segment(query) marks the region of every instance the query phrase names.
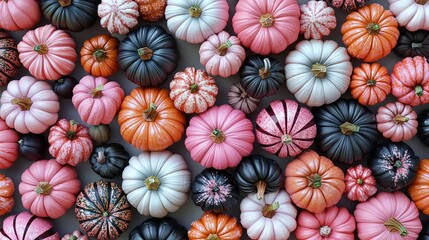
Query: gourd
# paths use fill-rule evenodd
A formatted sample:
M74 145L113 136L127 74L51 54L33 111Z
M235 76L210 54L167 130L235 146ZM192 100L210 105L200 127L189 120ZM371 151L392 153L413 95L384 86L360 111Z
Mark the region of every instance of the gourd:
M8 213L13 209L15 202L13 197L15 186L11 178L6 176L0 173L0 216L2 216Z
M44 136L39 134L35 134L29 133L30 134L26 134L22 135L18 141L19 147L19 151L22 156L30 160L35 161L39 160L44 158L45 152L47 152L48 147L47 144L46 140Z
M19 54L17 48L17 43L8 32L0 30L0 87L6 86L8 82L18 74L19 67L21 66L19 59ZM3 1L0 4L4 4ZM1 21L0 23L0 29L1 27Z
M0 230L0 238L5 239L27 240L28 239L53 240L60 240L60 234L54 230L51 221L45 218L41 218L33 215L27 212L22 212L15 215L11 215L4 219L2 226L4 226Z
M188 236L189 240L209 239L218 239L239 240L242 235L242 228L236 218L230 216L226 214L220 214L205 212L201 217L201 218L193 222L188 232Z
M61 240L90 240L88 236L84 235L79 231L81 230L76 230L71 233L72 234L67 234L62 237Z
M429 31L424 30L420 30L413 32L407 30L403 30L400 35L397 44L393 50L395 54L402 58L420 56L424 57L429 58Z
M417 135L421 142L427 146L429 146L429 109L425 109L419 113L417 118L418 122Z
M368 0L324 0L329 3L336 8L340 8L344 11L346 12L350 12L360 8L364 6Z
M126 149L120 144L116 143L111 143L109 144L105 144L95 147L93 151L89 160L92 170L96 173L103 178L111 179L122 174L122 172L127 165L130 158L130 156Z
M111 130L109 126L110 125L103 124L99 124L101 125L93 125L88 128L89 132L89 134L94 142L95 145L99 145L105 143L106 143L110 140L111 134Z
M131 232L129 236L129 240L142 240L146 239L169 240L180 240L187 239L187 232L186 228L179 224L178 224L176 220L170 217L160 218L150 218L144 221L139 225L134 228Z
M254 98L248 95L248 94L243 88L240 83L241 82L236 82L230 86L230 88L228 92L228 104L234 108L242 111L246 114L249 114L253 112L257 109L259 104L261 100L259 99Z
M391 141L396 142L405 141L409 140L416 135L417 131L418 122L417 121L417 114L411 106L403 104L399 102L392 103L388 103L384 106L378 107L378 112L376 116L377 123L377 127L378 131L382 133L384 138L390 139Z
M346 188L345 189L344 194L346 194L347 198L353 201L365 202L373 195L377 192L376 180L372 173L371 169L370 169L361 165L353 166L347 169L345 177Z
M395 16L400 26L404 26L408 30L413 32L420 29L429 30L428 15L429 11L427 1L425 0L405 0L401 1L397 0L388 0L389 4L389 8Z
M100 25L108 30L112 34L118 33L124 35L129 33L131 29L138 25L138 21L139 13L138 9L138 5L135 1L131 0L102 0L98 6L97 13L100 18Z
M12 166L13 163L17 160L19 152L19 148L18 143L20 137L18 133L13 129L8 127L6 123L3 119L0 118L0 135L2 136L0 139L0 169L6 169Z
M306 4L300 5L300 9L301 13L300 18L300 34L304 34L304 39L321 39L325 36L329 36L331 30L335 29L337 24L334 9L327 6L326 2L322 1L316 1L312 0L307 2Z
M135 0L136 3L138 3L139 10L140 16L143 20L151 22L153 22L161 20L164 16L165 9L167 4L167 0Z
M417 208L427 215L429 212L429 202L427 198L429 194L429 192L427 188L427 178L429 175L429 159L422 159L419 164L418 170L417 170L415 179L408 188L408 192L413 202L416 204Z
M37 1L6 0L8 1L0 1L0 16L3 16L0 20L0 28L9 31L18 31L32 28L40 21L41 17L41 11L39 5Z
M53 91L60 97L67 99L71 99L73 95L73 89L78 83L78 82L74 77L68 76L63 76L54 82L53 87Z

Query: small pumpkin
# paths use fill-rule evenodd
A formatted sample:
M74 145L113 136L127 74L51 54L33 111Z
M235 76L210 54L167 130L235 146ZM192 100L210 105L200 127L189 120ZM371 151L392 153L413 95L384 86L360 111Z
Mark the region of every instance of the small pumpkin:
M403 26L410 31L416 31L420 29L429 30L428 16L429 12L427 1L428 0L388 0L389 4L389 9L393 12L400 26Z
M350 12L355 10L364 6L368 0L324 0L329 3L336 8L339 8L346 12Z
M417 135L421 142L427 146L429 146L429 109L425 109L419 113L417 118L418 122Z
M427 186L427 180L429 176L429 159L422 159L419 164L419 167L417 171L415 179L408 188L408 192L412 200L416 205L418 209L422 211L425 215L429 214L429 202L427 197L429 196L429 192Z
M248 156L252 151L255 138L252 130L253 128L251 121L246 117L244 113L238 110L234 109L228 105L223 105L219 106L214 106L207 111L197 116L192 117L186 130L185 147L190 153L192 159L207 168L214 168L219 170L229 168L236 167L244 156Z
M372 170L361 165L353 166L347 169L345 177L346 188L345 189L344 194L346 194L347 198L353 201L365 202L373 195L377 192L376 180L372 174Z
M0 142L0 169L6 169L12 166L13 163L17 160L19 152L19 148L18 143L20 137L18 133L13 129L8 127L6 123L3 119L0 118L0 137L1 135Z
M80 51L80 60L83 67L86 72L93 76L98 77L107 77L115 73L119 68L117 61L119 41L118 39L107 34L102 34L93 37L85 41Z
M131 232L129 236L129 240L142 240L147 239L168 240L180 240L187 239L187 232L186 228L179 224L178 224L176 220L170 217L166 217L164 218L150 218L144 221L139 225L134 228Z
M102 27L107 29L112 34L118 33L124 35L129 33L131 29L138 25L138 21L139 13L138 9L138 5L135 1L131 0L102 0L98 6L97 13L100 18L101 18L100 23Z
M49 152L55 159L58 163L63 165L68 164L72 166L76 166L80 162L87 161L89 158L93 149L93 145L91 137L89 136L88 129L86 126L79 124L74 120L60 119L55 125L50 128L48 139L49 147Z
M2 174L0 174L0 216L2 216L8 213L13 209L15 202L13 196L15 187L13 182L12 179Z
M140 16L143 20L151 22L153 22L161 20L164 16L165 9L167 4L167 0L136 0L134 1L138 4Z
M230 86L230 88L228 92L228 104L234 108L242 111L246 114L249 114L253 112L257 109L259 104L261 100L259 99L254 98L248 95L248 94L243 88L240 83L241 82L236 82Z
M0 30L0 87L6 86L8 82L18 74L19 67L21 66L19 59L19 54L17 48L17 43L8 32ZM0 27L1 29L1 22Z
M71 233L72 234L67 234L62 237L61 240L90 240L89 237L81 233L80 230L76 230Z
M246 55L244 48L241 45L241 41L235 36L231 36L227 31L223 31L209 37L206 41L202 43L199 50L200 60L201 63L205 68L208 74L216 76L220 76L226 78L237 73L242 65Z
M130 155L122 145L117 143L111 143L109 144L104 144L96 147L92 153L89 161L91 165L92 170L96 173L103 178L111 179L122 174L123 169L127 166L130 158Z
M341 27L342 39L347 48L348 53L354 58L361 59L365 62L375 62L388 55L395 46L399 37L398 22L393 15L391 11L385 10L383 6L375 3L374 3L358 9L358 10L347 15L346 20Z
M76 217L80 224L80 226L87 234L90 237L98 239L118 239L122 233L126 231L133 215L131 206L127 200L126 196L121 187L117 184L113 182L110 182L103 180L98 181L87 184L82 192L81 191L77 197L76 204L74 211Z
M319 156L314 150L306 150L286 166L285 173L286 179L284 184L286 190L289 194L293 202L299 207L313 213L322 213L325 209L334 205L340 200L345 189L344 174L340 168L335 166L331 160L323 156Z
M8 216L3 222L2 228L0 228L0 238L4 239L25 240L30 239L53 240L60 240L60 234L54 230L51 221L45 218L41 218L33 215L27 212L22 212L15 215Z
M78 82L74 77L68 76L63 76L54 82L53 89L54 92L60 97L67 99L71 99L73 95L73 89L78 83Z
M239 73L240 77L240 83L243 88L251 97L259 99L276 94L280 87L285 81L283 66L279 61L271 57L264 57L257 55L252 55L247 57L242 66Z
M10 0L0 1L0 16L2 16L0 20L0 29L4 29L8 31L17 31L21 30L30 29L34 27L40 20L42 15L38 1L32 1Z
M406 141L411 139L412 137L416 135L417 131L418 122L417 121L417 114L411 106L403 104L399 102L393 103L388 103L384 106L378 107L378 112L376 116L377 124L377 128L379 132L383 134L383 137L389 139L394 142Z
M220 214L205 212L201 217L201 218L193 222L188 232L188 236L189 240L212 239L218 239L239 240L242 235L242 228L235 217L232 217L226 214Z
M44 136L40 134L36 134L28 133L30 134L26 134L22 135L18 142L19 146L19 151L22 156L30 160L35 161L42 159L43 159L48 148L46 140Z
M96 145L100 145L101 144L106 143L110 140L111 134L111 130L108 124L101 124L99 125L92 125L88 128L89 132L89 134Z
M303 34L305 39L321 39L325 36L328 36L332 30L336 28L337 23L334 10L330 7L327 6L326 2L322 1L318 1L312 0L300 6L301 15L300 16L300 33Z
M420 56L424 57L429 58L429 31L424 30L420 30L413 32L407 30L403 30L400 35L397 44L393 50L395 54L402 58Z
M87 75L80 80L78 85L73 88L73 93L72 102L77 110L80 117L83 121L91 125L108 124L112 121L120 107L124 96L124 92L118 83L107 79L103 77L98 77L96 78L90 75Z

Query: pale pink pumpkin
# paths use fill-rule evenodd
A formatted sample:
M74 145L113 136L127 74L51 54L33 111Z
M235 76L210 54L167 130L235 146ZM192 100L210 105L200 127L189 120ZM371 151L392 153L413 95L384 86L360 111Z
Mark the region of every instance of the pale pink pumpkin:
M236 11L232 19L232 24L234 31L238 36L244 46L250 48L251 51L262 55L266 55L272 53L279 53L286 49L286 47L297 40L300 29L300 20L299 22L300 12L299 7L296 0L285 0L281 1L263 0L239 0L236 6Z
M223 31L209 37L201 46L199 50L200 60L201 64L205 66L207 73L216 76L220 76L226 78L237 73L242 65L246 55L244 48L241 45L241 41L235 36L231 36L227 31Z
M345 178L346 187L344 192L349 200L362 202L367 201L367 199L373 195L377 192L376 180L372 173L370 169L362 166L363 165L359 165L348 168L346 173Z
M54 126L50 128L48 139L49 145L49 152L55 159L58 163L63 165L67 164L75 166L80 162L87 161L91 155L93 148L93 143L91 137L90 137L88 128L85 126L77 123L73 120L60 119Z
M378 112L376 116L377 124L377 128L379 132L383 134L384 137L389 139L393 142L397 142L410 140L414 136L416 135L418 123L417 118L417 114L411 106L403 104L399 102L389 103L384 106L378 107Z
M135 1L131 0L102 0L98 7L98 16L101 18L100 23L102 27L107 29L111 34L117 33L125 35L129 33L130 29L134 27L138 24L139 11L138 10L138 5Z
M301 14L300 19L300 33L303 34L305 39L321 39L325 36L328 36L332 30L336 28L336 21L335 12L333 8L327 6L327 3L324 1L318 1L312 0L306 4L300 5Z
M10 31L17 31L31 28L39 22L41 18L41 10L38 1L34 0L2 0L0 3L0 29L4 29Z
M0 101L1 105L0 110L0 115L6 122L9 127L14 128L19 132L25 134L30 133L39 134L44 132L57 121L60 108L59 98L52 89L52 88L47 82L39 81L32 77L25 76L18 80L14 80L9 83L6 90L2 93Z
M207 168L224 169L237 166L243 157L249 155L253 149L254 135L252 131L253 126L251 122L242 111L235 109L228 105L223 105L219 106L214 106L205 112L197 116L192 117L186 130L185 146L190 153L192 159Z
M101 77L96 78L90 75L87 75L81 79L77 85L73 89L73 93L72 102L78 111L78 113L82 120L87 123L92 125L107 124L111 123L116 113L119 109L124 98L124 92L118 83L113 81L109 82L107 78Z
M21 182L19 185L19 191L21 195L21 200L24 208L30 210L32 214L41 217L49 217L55 219L64 215L74 204L76 200L76 195L80 190L81 183L78 178L75 168L68 166L62 166L53 159L49 160L40 160L35 162L21 174Z
M13 129L9 128L6 123L3 119L0 119L0 137L1 135L0 142L0 169L6 169L10 167L15 162L18 157L19 151L19 146L18 142L20 138L19 134Z
M7 217L3 222L3 226L0 230L0 239L26 240L29 239L52 240L60 240L60 234L54 230L52 223L48 219L42 218L35 216L28 212L21 212L21 213Z

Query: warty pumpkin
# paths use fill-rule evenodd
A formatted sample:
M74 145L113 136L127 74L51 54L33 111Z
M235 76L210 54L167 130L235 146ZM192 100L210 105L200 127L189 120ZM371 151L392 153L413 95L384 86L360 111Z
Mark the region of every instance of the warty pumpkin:
M21 66L21 62L19 60L19 54L17 48L17 43L8 32L0 30L0 87L4 86L13 78L18 74L19 67Z
M164 16L165 9L167 4L167 0L135 0L135 1L138 5L139 12L142 19L146 21L153 22L161 20Z

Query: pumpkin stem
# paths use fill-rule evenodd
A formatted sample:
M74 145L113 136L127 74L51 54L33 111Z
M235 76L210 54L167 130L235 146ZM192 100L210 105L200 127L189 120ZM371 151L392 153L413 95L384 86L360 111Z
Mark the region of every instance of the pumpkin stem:
M260 17L259 21L263 28L264 27L271 27L275 22L275 20L272 14L268 13L265 14L260 16Z
M102 97L102 93L104 86L103 84L99 84L101 85L95 86L97 87L93 89L89 92L92 96L92 98L98 98Z
M255 183L257 190L257 199L260 200L264 198L264 194L266 189L267 183L265 181L259 180L261 181L256 182L256 185Z
M189 89L191 93L195 93L198 89L198 84L195 83L193 84L189 87Z
M57 82L61 84L64 83L64 79L62 78L58 79Z
M67 133L67 137L71 140L72 140L76 137L77 123L75 120L70 120L69 125L70 123L69 127L69 131Z
M51 192L53 187L47 182L39 182L35 189L35 192L40 195L49 195Z
M99 49L93 53L93 55L96 59L97 62L101 62L102 61L106 58L106 54L104 50L103 49Z
M420 97L421 96L423 95L423 90L422 86L419 85L415 87L415 94Z
M70 5L71 5L72 1L73 0L57 0L58 2L61 6L62 7L66 7Z
M109 215L109 212L105 211L104 213L103 211L103 216L106 217L110 216Z
M212 132L210 136L211 140L216 143L221 143L225 140L225 136L223 132L224 131L218 130L216 127Z
M307 176L307 180L309 181L309 185L313 188L319 188L322 184L322 179L320 175L316 173L312 176Z
M195 6L191 6L189 9L189 13L191 17L195 18L199 18L202 12L202 10L199 6L193 5Z
M416 3L422 5L426 4L428 0L415 0Z
M402 161L401 160L397 160L394 164L394 167L397 168L401 168L402 166Z
M157 110L156 112L157 107L158 106L153 103L150 103L149 107L143 112L144 119L147 121L151 122L155 120L157 115Z
M362 185L363 184L363 180L360 178L357 179L357 184Z
M423 47L423 43L419 42L421 43L413 43L415 42L411 43L412 50L413 49L418 48L422 48Z
M396 219L391 217L385 223L384 221L384 225L388 231L399 231L401 236L405 237L406 236L408 235L408 232L406 228Z
M220 56L224 56L226 53L228 49L228 48L232 46L232 43L228 40L222 44L218 47L217 46L217 50Z
M138 54L142 60L150 60L152 58L153 54L153 50L147 47L142 47L144 48L141 48L137 50Z
M354 124L347 122L346 122L342 124L341 123L340 128L342 133L349 136L350 135L351 135L356 132L359 132L360 128L360 127Z
M33 102L32 103L31 98L25 97L21 97L23 98L15 98L11 100L11 103L20 107L21 111L25 111L30 110L31 107Z
M144 182L146 186L147 189L150 190L156 190L154 191L158 190L159 187L161 183L160 182L158 177L154 176L150 176L146 178Z
M408 122L409 120L409 118L407 117L405 117L401 115L396 115L393 119L395 122L400 123Z
M371 79L367 81L367 85L370 86L375 86L376 84L376 80L372 79Z
M312 65L312 69L311 70L315 77L320 78L324 78L326 77L327 67L325 65L318 63L316 63Z
M332 229L329 226L325 225L326 226L322 226L320 229L320 231L319 231L321 236L324 237L328 237L330 234Z
M48 53L49 49L48 48L45 44L39 44L34 47L34 51L35 51L39 54L43 55Z
M292 136L288 135L289 134L285 134L280 138L282 139L282 143L286 145L287 145L293 142Z
M277 208L278 210L280 206L279 202L275 202L272 204L266 204L262 209L262 215L266 218L270 218L270 219L275 215Z
M105 164L106 158L104 152L105 151L98 151L97 156L97 163L103 164L104 162Z
M208 235L207 240L220 240L220 239L217 234L209 234L209 237Z
M377 23L369 23L366 28L370 35L371 34L378 34L381 28L379 24Z
M214 186L212 189L212 192L216 193L220 191L218 190L220 190L218 186Z
M270 62L269 58L265 58L263 59L264 65L264 67L260 69L259 70L259 75L262 79L266 79L270 74L271 63Z

